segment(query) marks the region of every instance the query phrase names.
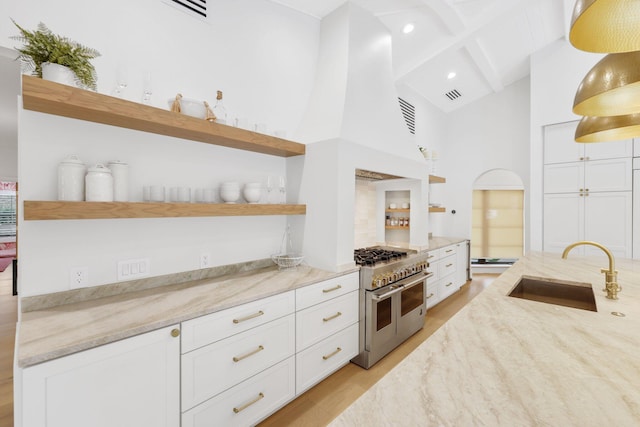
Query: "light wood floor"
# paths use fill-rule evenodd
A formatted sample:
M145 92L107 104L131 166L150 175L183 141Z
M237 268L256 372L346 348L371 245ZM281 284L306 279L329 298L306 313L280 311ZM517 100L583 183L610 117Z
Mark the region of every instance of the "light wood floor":
M260 426L283 426L295 424L297 426L325 426L338 415L403 359L493 281L497 275L475 275L473 280L462 287L460 291L428 311L424 328L367 371L353 364L349 364L320 383L263 422ZM17 318L17 297L12 296L12 274L10 267L0 274L0 427L13 427L13 360L15 329Z
M464 285L458 292L429 310L426 317L424 328L390 353L368 370L350 363L293 401L260 424L260 427L296 425L296 427L307 426L325 426L341 413L388 372L431 335L450 318L490 284L498 275L488 274L474 275L473 280Z
M13 363L15 330L17 319L17 297L12 295L12 267L10 264L5 271L0 274L0 427L9 427L13 426Z

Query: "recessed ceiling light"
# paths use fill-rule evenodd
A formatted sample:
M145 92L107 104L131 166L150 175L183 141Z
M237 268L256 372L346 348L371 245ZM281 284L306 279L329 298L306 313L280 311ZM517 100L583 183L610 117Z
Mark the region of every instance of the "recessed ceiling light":
M452 71L448 73L447 78L448 79L450 80L456 77L456 72Z
M415 27L413 23L408 23L406 24L405 24L402 30L403 33L406 34L411 33L414 29Z

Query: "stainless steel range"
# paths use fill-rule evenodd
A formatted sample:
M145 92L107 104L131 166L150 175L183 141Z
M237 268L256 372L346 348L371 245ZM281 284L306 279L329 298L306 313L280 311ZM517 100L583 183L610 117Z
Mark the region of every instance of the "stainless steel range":
M367 369L424 326L426 279L433 274L427 271L428 264L426 254L419 254L415 251L388 247L370 247L355 250L354 257L357 264L361 266L360 275L360 333L359 354L351 361Z

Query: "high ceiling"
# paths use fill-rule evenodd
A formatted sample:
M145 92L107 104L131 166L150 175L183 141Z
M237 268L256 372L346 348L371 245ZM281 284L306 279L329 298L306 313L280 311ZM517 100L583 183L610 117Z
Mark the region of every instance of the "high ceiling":
M529 58L532 53L567 35L574 1L568 0L350 0L370 12L389 28L393 41L393 66L397 84L407 85L444 112L449 112L499 90L529 74ZM320 19L343 4L347 0L270 0ZM402 30L405 23L414 23L414 32L405 35ZM457 75L450 79L446 78L451 71ZM446 94L453 91L457 91L460 96Z

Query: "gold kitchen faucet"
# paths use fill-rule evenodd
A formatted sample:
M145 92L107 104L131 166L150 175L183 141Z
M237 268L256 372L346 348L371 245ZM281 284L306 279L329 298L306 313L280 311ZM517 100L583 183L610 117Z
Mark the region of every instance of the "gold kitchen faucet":
M606 247L596 242L590 241L580 241L571 244L565 248L562 254L562 258L566 259L568 254L574 247L582 245L588 245L598 247L605 252L609 260L609 269L601 268L601 272L605 274L605 289L602 290L607 292L606 297L610 299L618 299L617 295L622 289L617 282L617 270L615 270L615 263L613 255Z

